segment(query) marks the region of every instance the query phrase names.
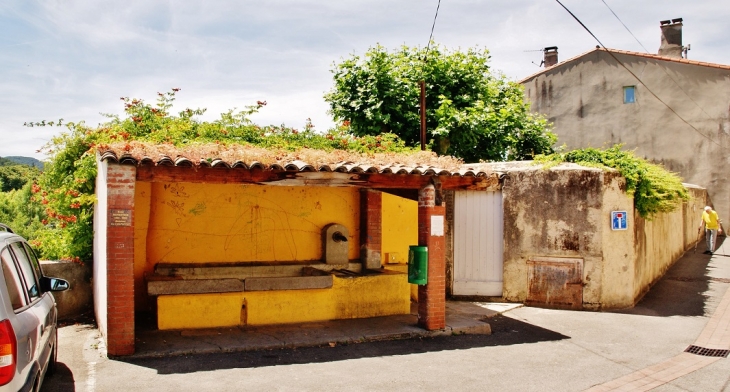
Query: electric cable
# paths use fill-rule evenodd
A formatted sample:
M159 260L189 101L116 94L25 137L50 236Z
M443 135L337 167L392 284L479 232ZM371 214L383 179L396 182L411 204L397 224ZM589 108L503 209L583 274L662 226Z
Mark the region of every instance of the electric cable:
M629 33L645 51L647 53L649 53L648 49L646 48L624 23L619 17L610 7L605 1L606 0L601 0L606 6L609 10L624 27Z
M622 62L618 59L610 49L606 48L604 44L591 32L585 24L564 5L558 0L554 0L563 8L585 29L612 58L628 72L653 96L683 122L694 130L698 134L712 143L717 145L722 148L722 145L703 133L687 121L668 104L665 102L655 93L633 72Z
M686 91L669 73L666 68L662 67L661 68L667 76L695 105L699 109L710 119L712 120L712 117L705 111L703 107L696 102ZM645 52L649 54L649 51L631 31L615 12L611 8L606 2L605 0L601 0L604 4L615 17L644 50Z
M429 38L426 50L426 54L427 54L430 47L430 44L432 40L436 22L438 15L440 7L441 0L438 0L437 7L434 18Z

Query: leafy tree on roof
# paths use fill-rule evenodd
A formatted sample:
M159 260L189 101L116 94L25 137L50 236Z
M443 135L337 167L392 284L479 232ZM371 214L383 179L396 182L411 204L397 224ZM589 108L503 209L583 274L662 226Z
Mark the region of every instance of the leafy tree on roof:
M415 48L404 46L392 52L379 45L368 50L364 57L354 55L333 65L334 87L324 96L335 119L349 125L353 133L360 136L392 132L412 146L420 144L419 81L426 80L427 136L432 149L440 155L447 154L462 158L469 163L484 160L497 161L530 159L537 154L551 152L556 139L544 117L529 112L529 106L524 100L522 87L501 74L492 73L489 66L489 52L485 49L471 48L465 51L450 51L435 45L428 48Z

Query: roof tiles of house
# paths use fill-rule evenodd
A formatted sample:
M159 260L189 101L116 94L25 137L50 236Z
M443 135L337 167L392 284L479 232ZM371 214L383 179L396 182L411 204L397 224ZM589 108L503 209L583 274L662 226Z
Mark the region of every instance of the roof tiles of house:
M591 53L599 51L602 52L607 52L615 54L627 55L652 59L686 64L702 66L726 70L730 70L730 65L726 65L699 61L682 58L675 58L662 56L654 54L606 48L596 48L560 62L553 66L542 70L522 79L517 82L522 83L544 73L562 66L578 59Z
M202 167L225 168L297 172L331 172L354 173L456 176L472 176L481 177L494 174L487 164L465 164L456 158L445 156L438 156L432 152L424 151L411 154L386 153L362 154L339 150L328 151L308 149L293 151L270 149L247 145L229 145L205 144L176 147L171 145L133 142L129 143L106 145L96 149L102 161L139 166L168 166L198 168Z

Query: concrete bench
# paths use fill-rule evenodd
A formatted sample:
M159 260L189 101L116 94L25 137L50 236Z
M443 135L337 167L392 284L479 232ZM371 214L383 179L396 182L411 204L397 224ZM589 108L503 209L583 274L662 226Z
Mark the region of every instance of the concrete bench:
M207 263L184 264L160 263L155 268L155 273L146 275L147 291L150 296L185 294L223 293L232 292L255 291L288 290L321 289L331 288L333 284L333 274L359 274L362 265L358 262L344 266L328 265L323 263L311 264L298 264L276 265L254 264L244 265L240 263Z

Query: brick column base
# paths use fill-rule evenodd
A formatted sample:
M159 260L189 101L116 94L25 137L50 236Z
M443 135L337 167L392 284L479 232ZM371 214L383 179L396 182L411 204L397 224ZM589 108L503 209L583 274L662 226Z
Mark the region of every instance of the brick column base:
M134 202L136 171L136 166L108 164L107 189L108 211L100 211L96 213L108 213L107 226L107 330L106 342L108 354L113 356L130 355L135 352L135 335L134 326L135 322L134 305Z
M418 287L418 324L428 330L437 330L446 328L445 309L446 296L445 289L446 284L445 241L444 233L445 227L445 206L435 206L435 190L432 184L419 190L418 223L418 245L428 247L428 284Z
M361 191L360 198L360 244L361 252L360 252L363 269L377 269L381 268L382 237L382 192L366 189Z

